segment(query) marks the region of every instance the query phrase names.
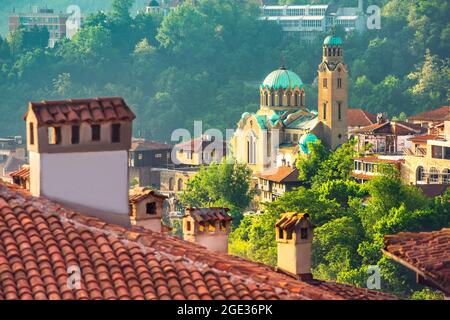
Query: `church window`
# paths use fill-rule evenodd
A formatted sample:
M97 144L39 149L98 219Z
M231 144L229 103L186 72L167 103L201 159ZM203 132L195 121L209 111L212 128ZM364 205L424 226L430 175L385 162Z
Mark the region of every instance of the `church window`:
M29 125L30 142L30 145L34 145L34 124L30 122Z
M286 95L287 102L287 106L291 106L291 94L289 91Z
M249 136L248 134L247 147L247 162L250 164L255 164L256 162L256 137L253 132L250 132Z
M300 97L300 105L303 106L304 106L304 94L305 93L301 92Z
M267 107L268 105L268 94L266 91L264 94L264 103Z
M328 79L327 78L323 78L323 88L327 88L327 84L328 80L327 82Z
M341 102L336 103L338 104L338 119L341 120L342 118L342 111Z
M272 90L271 95L271 106L275 106L275 94Z
M278 106L283 106L283 92L280 90L278 93Z
M343 79L339 78L337 80L337 86L338 88L342 88L342 80Z
M296 91L294 98L294 106L298 106L299 105L298 101L299 99L299 95Z
M327 118L327 107L326 103L323 103L323 119L326 120Z
M332 55L335 56L336 56L336 48L333 47L332 51Z

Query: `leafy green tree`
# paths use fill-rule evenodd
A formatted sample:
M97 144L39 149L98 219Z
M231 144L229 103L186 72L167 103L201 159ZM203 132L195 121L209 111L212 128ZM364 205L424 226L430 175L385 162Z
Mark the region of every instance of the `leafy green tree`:
M308 143L309 155L302 157L296 162L296 166L299 171L299 180L304 182L311 185L313 179L318 173L321 167L321 165L329 156L329 152L325 146L319 141Z
M252 178L251 171L245 164L241 164L235 161L228 161L224 158L220 164L213 163L208 166L201 167L200 171L191 179L187 182L185 190L180 196L180 202L185 206L201 207L214 206L228 207L236 225L237 225L242 217L244 211L249 205L254 195L254 191L251 186Z

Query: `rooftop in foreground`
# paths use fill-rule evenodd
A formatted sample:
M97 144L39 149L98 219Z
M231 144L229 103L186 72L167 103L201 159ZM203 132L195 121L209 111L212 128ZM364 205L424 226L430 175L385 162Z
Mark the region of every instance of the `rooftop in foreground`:
M201 246L167 235L136 228L128 229L72 211L42 197L38 198L31 196L26 190L0 181L0 300L7 299L392 299L393 297L383 293L330 282L316 281L309 282L299 281L277 272L271 267L236 257L212 252ZM78 289L68 288L68 267L80 268L81 281Z

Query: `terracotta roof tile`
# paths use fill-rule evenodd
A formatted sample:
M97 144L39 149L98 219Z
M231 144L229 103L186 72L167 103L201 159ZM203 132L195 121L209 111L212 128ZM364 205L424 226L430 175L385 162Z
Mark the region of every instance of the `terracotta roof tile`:
M357 129L353 130L352 133L371 134L386 134L407 135L425 133L426 129L417 124L409 123L402 121L386 121L384 122L378 123Z
M54 101L30 102L29 112L33 112L36 116L39 125L50 125L61 124L69 122L98 122L118 120L132 120L136 117L121 97L103 97L105 98L81 99L74 99Z
M30 170L29 166L25 166L20 169L16 171L10 173L9 175L14 178L18 178L26 180L29 179L30 175Z
M408 120L413 121L439 121L450 120L450 106L442 106L442 107L432 110L420 113L416 115L409 117Z
M298 223L306 218L309 222L309 214L305 213L288 212L290 213L286 213L282 214L280 219L276 222L275 226L281 229L290 231L293 230Z
M136 227L130 230L120 226L110 225L101 220L74 212L44 198L33 198L29 192L16 186L0 182L0 300L5 299L392 299L390 295L344 285L316 281L312 283L299 281L280 273L275 272L273 268L237 257L212 252L201 246L161 233L156 233ZM80 288L70 289L68 285L69 265L80 268Z
M297 168L295 167L285 166L281 166L269 171L265 172L257 175L258 177L263 179L280 183L282 182L286 183L287 182L298 182L298 177L299 173Z
M228 208L211 207L207 208L186 208L186 216L192 216L196 221L201 222L224 221L231 221L232 219L228 213L229 209Z
M404 232L393 235L385 235L384 240L385 246L383 250L384 254L390 257L414 271L433 283L438 288L448 294L450 294L450 228L445 228L439 231L414 233L410 232Z
M348 126L351 127L363 127L371 125L377 122L377 115L368 112L362 109L351 109L350 107L347 111L347 116Z

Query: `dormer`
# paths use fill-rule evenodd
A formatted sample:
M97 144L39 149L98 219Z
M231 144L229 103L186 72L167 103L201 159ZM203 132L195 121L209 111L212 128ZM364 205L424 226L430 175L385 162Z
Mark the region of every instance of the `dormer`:
M142 187L136 187L130 191L129 199L130 205L130 217L131 225L139 226L155 232L162 232L162 217L164 201L168 198L167 197L148 188Z
M311 270L311 254L313 234L313 226L307 213L298 213L292 212L288 213L282 214L280 219L275 225L276 231L277 253L277 269L304 280L312 279Z
M224 253L228 253L228 235L229 235L232 218L228 213L229 209L225 208L212 207L210 208L186 208L184 217L183 218L183 235L185 240L197 243L213 251Z

